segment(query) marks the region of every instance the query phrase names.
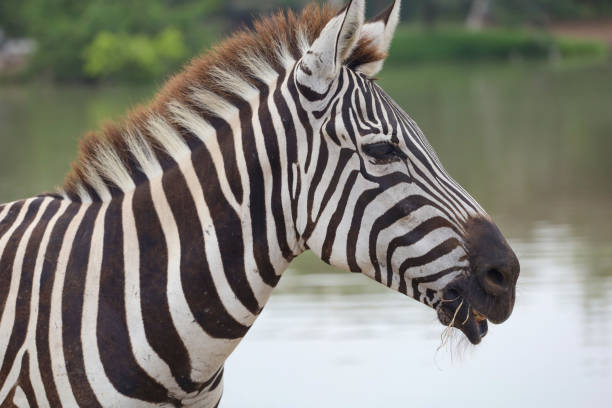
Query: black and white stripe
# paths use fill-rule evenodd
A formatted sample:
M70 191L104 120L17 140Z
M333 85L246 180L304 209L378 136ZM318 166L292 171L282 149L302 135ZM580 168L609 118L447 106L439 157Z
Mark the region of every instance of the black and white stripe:
M290 261L308 248L333 265L364 274L433 307L439 306L444 286L469 269L464 226L472 217L487 216L468 194L448 176L417 126L370 78L383 66L380 62L348 67L335 60L348 58L361 36L379 36L381 52L386 53L399 16L399 1L377 19L363 24L363 1L355 1L327 25L314 43L302 42L303 58L297 58L282 44L278 44L278 65L247 52L241 57L251 68L249 81L229 70L216 72L223 94L196 87L165 104L165 114L151 113L145 123L122 127L124 153L101 141L93 160L83 165L83 178L77 188L0 206L0 406L122 406L217 406L222 394L223 363L254 322ZM325 61L325 47L332 46L333 62Z

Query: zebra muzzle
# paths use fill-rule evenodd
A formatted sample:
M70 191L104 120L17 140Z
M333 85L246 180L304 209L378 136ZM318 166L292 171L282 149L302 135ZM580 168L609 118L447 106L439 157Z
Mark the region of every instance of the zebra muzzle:
M447 293L438 309L438 318L443 325L458 329L463 332L470 342L475 345L480 343L486 335L488 331L488 319L484 314L472 307L468 301L454 290L450 289Z

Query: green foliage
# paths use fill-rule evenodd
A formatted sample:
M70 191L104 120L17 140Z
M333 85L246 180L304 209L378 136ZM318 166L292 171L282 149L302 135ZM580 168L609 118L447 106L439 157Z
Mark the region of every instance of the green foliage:
M439 27L433 30L426 30L413 26L404 26L399 29L395 37L390 55L389 62L401 64L419 62L449 60L462 61L469 61L491 59L507 59L515 57L528 58L546 58L552 55L559 54L563 57L586 56L601 56L607 53L606 45L596 41L569 39L560 39L541 33L522 30L490 29L478 32L469 31L459 27Z
M34 63L34 69L39 72L45 72L58 79L147 79L164 75L186 57L196 53L204 46L208 45L215 39L216 23L210 18L224 5L222 0L23 0L15 3L11 13L18 22L13 25L22 27L22 34L34 37L40 43Z
M610 51L608 47L605 43L597 41L590 41L572 38L560 37L555 40L560 53L563 57L604 57L608 55Z
M551 21L584 18L595 18L612 15L612 2L608 0L490 0L490 17L495 23L503 25L546 24ZM411 0L404 3L403 12L404 19L415 21L423 21L431 23L438 21L461 21L465 19L471 8L473 0Z
M0 26L11 36L27 36L38 40L38 49L31 68L34 73L47 75L55 79L76 81L109 80L148 81L162 77L175 70L186 58L199 53L201 49L211 44L229 27L235 27L250 20L254 13L266 12L279 6L301 8L308 0L128 0L0 0ZM481 33L475 33L434 23L448 20L463 22L469 11L473 0L412 0L404 2L404 19L423 21L438 29L425 32L403 28L398 35L391 59L406 62L447 59L462 59L507 58L516 54L525 57L543 57L556 53L563 55L589 55L605 53L604 47L598 43L562 39L557 41L547 35L499 30L487 30ZM609 0L491 0L491 20L502 26L531 24L544 25L555 18L588 17L612 14L612 5ZM391 0L368 0L370 11L381 11Z
M100 32L86 49L84 54L85 60L84 73L93 78L111 78L133 80L151 79L161 76L173 69L187 57L188 51L182 33L175 28L167 28L159 34L152 37L144 35L116 34L106 31Z

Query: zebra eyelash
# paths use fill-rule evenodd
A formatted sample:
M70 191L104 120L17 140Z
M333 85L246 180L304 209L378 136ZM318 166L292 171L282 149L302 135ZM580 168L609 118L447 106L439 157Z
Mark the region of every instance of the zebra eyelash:
M373 159L373 164L387 164L401 161L407 159L407 155L395 144L386 141L384 142L378 142L364 145L362 149L364 153Z

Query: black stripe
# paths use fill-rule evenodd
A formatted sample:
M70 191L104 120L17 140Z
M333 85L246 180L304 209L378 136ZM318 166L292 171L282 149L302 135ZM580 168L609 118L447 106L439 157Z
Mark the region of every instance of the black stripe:
M263 84L259 84L260 96L259 117L267 155L272 177L271 205L272 215L275 223L277 240L284 258L288 261L292 260L295 256L289 245L286 232L285 216L285 209L283 208L282 191L283 187L282 182L282 164L280 160L280 151L278 143L278 136L274 127L268 104L269 88Z
M52 373L50 352L49 333L49 328L50 310L52 291L54 283L58 258L65 235L67 229L71 221L77 213L80 206L80 203L72 203L66 209L64 213L58 218L54 227L50 235L49 243L45 255L40 281L40 296L39 309L36 330L36 344L39 369L49 405L53 407L57 407L61 406L60 400L57 391Z
M351 158L356 152L353 150L345 148L340 150L339 157L335 168L334 173L321 200L321 207L315 221L315 225L317 223L323 213L324 209L326 209L328 204L330 204L332 195L336 192L342 174L345 169L348 162Z
M322 93L320 93L307 86L296 81L297 87L301 95L305 97L309 102L316 102L324 100L329 94L335 81L331 81L326 90Z
M468 269L467 267L452 267L433 274L422 277L412 279L413 297L418 300L420 300L420 292L417 286L421 283L425 283L434 282L453 272L464 271ZM431 306L435 308L435 303Z
M48 206L37 225L33 229L24 253L22 269L18 272L21 274L17 300L15 307L15 319L0 372L0 384L4 383L8 375L19 350L25 340L30 313L30 303L32 288L34 270L41 241L49 221L57 211L59 207L59 202L55 201Z
M376 253L378 237L382 231L401 219L407 217L415 211L425 206L431 206L438 209L437 205L424 197L419 195L411 195L399 201L382 215L376 219L370 232L369 243L369 255L375 269L375 277L377 281L381 282L381 272ZM388 273L391 271L391 265L387 263Z
M340 100L336 100L332 107L331 112L329 117L326 121L323 127L326 133L336 145L341 146L340 140L338 136L336 126L337 110Z
M352 100L352 96L354 92L355 88L354 78L349 77L347 89L343 96L342 101L340 106L341 110L341 115L345 128L347 134L350 138L354 146L358 146L359 144L356 138L357 133L354 128L351 120Z
M138 239L140 256L139 265L142 319L148 343L159 356L169 366L176 381L183 389L191 389L196 385L190 380L191 365L187 349L175 328L171 315L166 294L167 282L167 265L168 259L166 242L158 216L153 205L149 184L145 183L135 190L132 207ZM125 271L130 274L135 271Z
M24 218L21 223L13 232L8 241L0 258L0 316L2 316L6 306L6 302L9 295L9 288L13 273L13 268L17 249L26 230L33 221L44 199L40 198L31 202L28 207ZM16 271L18 275L22 271Z
M198 391L201 392L205 390L216 380L220 373L222 373L224 368L222 365L208 380L201 385Z
M326 115L329 110L330 106L339 102L338 96L340 93L342 91L345 79L344 77L345 71L343 70L339 76L336 82L337 84L336 89L333 95L328 102L326 106L322 109L318 111L313 111L313 116L317 119L321 119L325 115Z
M243 204L243 196L244 192L240 175L238 168L238 161L235 140L235 135L233 135L232 130L228 123L220 118L212 117L208 118L209 122L215 129L218 143L223 159L225 175L236 200L239 204Z
M377 117L374 112L374 97L375 91L373 88L372 82L368 79L363 76L360 76L361 81L364 85L365 90L364 91L364 95L365 99L367 116L369 121L378 124L382 122L382 117L378 118Z
M289 80L287 82L287 86L295 105L298 116L298 119L302 126L304 127L306 136L307 144L307 157L304 165L306 174L310 166L312 150L313 138L313 129L308 114L301 104L300 96L296 86L295 75L294 77L293 72Z
M306 212L307 224L302 236L305 242L308 240L316 225L313 219L313 213L312 213L314 202L314 196L320 183L323 182L322 178L328 163L329 153L324 135L322 133L319 135L320 139L320 146L316 164L315 171L310 184L307 199L307 210ZM323 203L317 218L318 218L323 208Z
M347 238L347 260L349 268L352 272L362 272L356 261L356 257L357 243L366 210L368 206L381 192L381 188L388 189L398 184L407 181L402 177L397 177L395 173L388 176L388 178L384 178L380 181L386 183L379 188L370 189L362 192L355 205L351 224ZM362 164L361 174L364 175L365 171ZM377 181L375 177L373 181Z
M294 180L293 168L293 164L297 162L297 138L293 118L290 110L283 96L281 90L282 80L279 76L277 88L274 93L274 103L277 109L283 125L284 131L284 135L286 142L286 157L287 161L286 165L287 181L288 187L290 190L290 195L293 195L292 188ZM296 197L292 197L291 204L291 213L294 231L297 238L299 234L296 228L297 212L297 202Z
M24 201L12 204L8 212L2 220L0 220L0 240L4 235L11 227L16 220L24 204Z
M355 93L354 104L356 107L350 107L350 113L354 120L354 122L357 132L360 137L364 137L373 134L378 134L380 131L366 123L364 119L361 115L361 110L360 105L359 98L357 93ZM361 127L365 125L367 127Z
M321 258L324 262L329 263L332 250L336 235L337 229L342 219L346 213L346 209L347 203L354 186L356 180L359 173L355 171L353 171L347 180L335 211L331 218L323 245Z
M166 389L149 376L138 364L132 350L137 344L132 345L130 340L126 314L125 289L125 273L137 273L137 271L125 271L124 262L124 248L122 212L122 199L116 198L109 204L104 220L103 255L100 276L99 306L97 318L97 330L96 334L100 352L100 359L107 377L117 392L129 397L154 403L175 403L175 399L168 397Z
M223 378L223 375L224 369L222 368L217 376L217 377L213 383L210 387L209 392L211 392L215 390L219 385L221 382Z
M89 257L94 221L100 209L100 204L96 203L87 208L75 235L67 266L62 295L62 334L64 355L68 377L72 387L72 391L79 406L96 407L101 406L89 383L85 371L81 339L82 313L85 281Z
M406 280L405 271L410 268L424 265L432 262L448 254L458 247L462 247L461 243L455 238L450 238L433 248L425 254L421 256L407 259L399 266L400 284L399 291L405 294L407 293Z
M408 117L399 107L395 108L398 113L406 122L408 127L410 127L417 140L424 150L430 154L436 155L431 146L427 141L425 137L415 122ZM434 174L437 180L441 182L448 189L455 193L452 199L459 205L461 206L460 200L475 212L479 211L473 203L468 198L465 193L461 191L444 177L440 177L436 174ZM435 157L431 157L432 165L441 173L445 175L447 174L444 168L440 164L438 160L435 160Z
M175 168L165 174L162 179L164 191L173 213L178 230L180 240L181 258L181 281L186 300L198 324L212 337L233 339L244 336L248 328L234 320L225 308L216 289L205 254L205 248L204 233L198 219L197 209L182 174L179 169ZM227 275L233 274L242 280L234 279L232 288L241 301L258 311L258 305L253 293L250 289L243 266L241 275L238 269L241 265L225 265ZM229 260L227 251L224 256Z
M376 110L376 114L382 127L383 134L389 134L389 126L383 112L382 107L383 103L380 96L376 91L377 89L372 92L372 96L374 100L374 105ZM392 139L395 143L398 141L396 133L392 132ZM374 87L374 85L371 86Z
M198 150L192 158L192 163L196 174L203 189L205 201L209 209L212 221L214 225L225 275L233 291L244 305L254 314L259 313L260 307L248 282L245 269L245 258L244 239L242 233L242 221L231 206L222 191L219 181L216 177L210 177L215 171L215 167L209 152L205 147ZM229 338L242 337L248 328L241 326L233 326L233 328L225 334L219 333L220 337Z
M254 257L260 274L264 282L274 288L280 278L273 267L269 258L269 248L267 234L267 221L265 199L265 181L259 158L251 121L253 117L253 113L250 105L244 104L240 110L240 120L242 128L243 144L243 152L249 175L250 194L249 198L252 233L252 237L245 237L253 241L253 247Z
M356 260L357 243L365 211L370 202L374 200L380 193L378 189L371 189L363 192L357 200L354 209L349 231L347 238L347 261L350 271L355 272L362 272Z
M3 402L0 403L0 408L17 408L17 407L13 402L17 386L14 386L8 394L6 398Z
M438 216L429 219L426 221L420 224L412 230L401 236L395 238L389 243L387 251L387 285L391 287L392 269L391 261L394 253L398 248L413 245L427 235L433 231L442 228L449 228L459 235L459 233L455 226L446 219Z
M26 397L28 404L30 408L39 408L36 400L34 391L30 379L30 355L27 350L22 357L20 374L18 379L18 383L22 389Z
M400 118L399 123L406 135L405 142L407 147L414 156L426 169L430 173L434 180L430 180L430 179L423 175L423 178L428 181L429 185L437 192L439 197L445 199L447 202L447 206L453 213L457 219L463 218L458 215L462 210L458 207L459 203L456 198L451 196L443 191L435 185L434 181L435 180L446 186L448 189L448 183L443 179L439 177L434 168L435 167L441 174L446 172L438 166L435 160L431 159L423 153L415 146L415 142L421 144L417 137L418 133L416 129L412 127L410 120L406 118L404 113L396 106L395 111ZM476 210L470 202L469 205L475 212ZM424 151L428 151L423 145Z

